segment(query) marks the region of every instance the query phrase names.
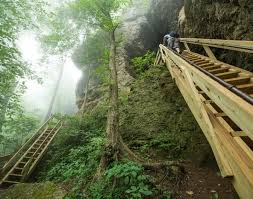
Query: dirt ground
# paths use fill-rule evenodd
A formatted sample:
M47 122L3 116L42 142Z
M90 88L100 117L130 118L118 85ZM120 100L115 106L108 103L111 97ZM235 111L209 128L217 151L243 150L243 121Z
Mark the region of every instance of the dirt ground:
M166 190L175 192L173 199L231 199L239 199L239 198L230 181L230 179L225 179L220 176L218 171L217 172L212 169L205 167L200 168L195 166L191 163L186 163L184 166L185 170L185 174L183 178L179 181L175 180L174 181L168 178L169 177L164 178L164 173L156 173L156 178L161 179L159 182L159 186Z

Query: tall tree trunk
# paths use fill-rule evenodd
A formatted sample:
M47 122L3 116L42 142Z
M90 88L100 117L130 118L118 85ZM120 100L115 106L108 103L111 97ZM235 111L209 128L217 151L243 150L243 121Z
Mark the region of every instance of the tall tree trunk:
M109 65L110 75L109 96L109 108L107 118L107 124L106 128L107 142L104 153L100 161L100 163L99 167L95 176L95 178L101 178L102 174L108 165L111 161L114 161L119 159L120 149L120 143L121 137L119 133L119 112L118 91L118 81L117 77L116 60L116 48L115 33L113 30L110 34L111 41L110 48Z
M116 151L120 140L119 139L120 135L119 134L119 112L118 91L118 81L117 77L116 60L116 46L115 35L115 31L110 32L111 43L110 50L109 65L110 73L110 77L109 96L109 109L107 119L107 125L106 130L108 141L108 145L110 145Z
M50 118L52 111L56 96L57 96L57 94L61 81L64 69L64 60L62 64L62 65L60 69L60 70L56 84L53 94L48 110L45 118L44 121L46 121Z
M82 115L84 114L85 110L85 108L87 101L89 90L89 86L90 76L91 64L89 64L88 67L88 73L86 82L85 91L85 95L83 103L81 107L81 111Z

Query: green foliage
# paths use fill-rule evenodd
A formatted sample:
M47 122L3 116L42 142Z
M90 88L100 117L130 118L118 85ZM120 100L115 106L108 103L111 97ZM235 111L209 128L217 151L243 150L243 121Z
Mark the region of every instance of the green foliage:
M73 178L77 179L81 179L89 176L94 170L98 165L99 160L101 153L102 146L104 145L104 139L101 137L90 138L92 139L84 146L82 146L71 149L67 156L65 157L48 172L46 177L45 180L51 180L59 182L61 181L65 181Z
M116 164L105 173L106 177L107 180L111 181L115 178L120 181L119 182L119 188L118 186L119 192L123 192L127 197L128 198L142 198L143 196L147 196L152 195L152 192L148 184L148 176L144 175L143 172L143 168L139 165L133 162L127 161L129 162L118 163Z
M162 151L169 151L171 156L174 158L178 158L184 151L187 147L187 140L183 137L177 136L173 134L172 136L168 136L167 132L163 132L165 133L158 133L158 136L157 136L150 141L150 142L145 144L141 146L140 151L141 149L141 153L145 154L146 152L152 148L152 149L156 149Z
M47 33L45 34L41 34L40 37L41 43L43 48L51 55L51 53L52 53L56 55L65 56L71 51L80 40L78 39L81 33L81 31L77 25L77 23L74 23L72 19L72 14L69 6L64 5L64 4L57 8L56 8L54 12L49 15L46 16L44 20L44 24L48 29Z
M146 51L148 52L143 56L139 57L136 57L131 60L133 65L133 68L136 74L139 75L140 75L149 69L152 64L154 63L155 57L155 53L150 51Z
M60 182L71 183L68 196L65 198L72 198L74 199L83 197L82 190L92 177L99 163L105 141L104 136L106 121L107 106L102 101L99 105L90 111L86 112L83 117L76 115L78 116L67 117L65 121L66 126L57 136L54 142L47 153L43 162L38 168L39 172L36 177L41 181L45 181L50 180Z
M95 66L100 65L105 62L103 61L109 59L109 55L108 57L109 52L108 48L109 44L108 39L108 34L101 30L98 30L93 33L86 33L89 35L86 35L84 42L76 49L73 56L73 60L82 68L85 66L90 65Z
M5 154L9 154L13 152L21 146L29 138L38 127L39 125L39 119L29 115L27 115L22 112L17 113L11 117L6 117L6 120L3 127L2 132L0 135L3 139L0 139L0 143L3 147L3 149L0 149L0 154L4 155Z
M23 59L17 46L17 42L18 37L23 30L37 29L38 18L46 12L42 8L44 4L41 0L34 1L32 0L20 0L18 1L5 1L0 4L0 78L0 135L2 131L5 140L4 143L10 143L14 146L10 152L11 152L22 143L23 136L27 135L32 128L27 127L27 116L23 113L24 111L20 101L20 97L24 92L26 88L22 79L23 78L27 77L31 79L38 79L29 68L27 63ZM31 119L31 126L34 126L36 122ZM17 137L22 137L22 139L15 143ZM25 124L22 126L22 121Z
M117 27L119 23L119 19L117 14L119 10L129 2L128 0L78 0L71 4L72 8L77 12L77 16L80 20L81 18L86 20L86 23L90 25L97 26L102 29L108 32L114 31Z
M149 186L148 176L144 175L144 171L142 167L136 163L129 161L124 161L122 162L118 162L113 164L105 173L102 180L91 185L89 191L89 198L93 198L96 199L101 198L105 199L118 198L139 199L144 197L153 195L153 191L150 185ZM116 179L117 186L113 187L113 183Z

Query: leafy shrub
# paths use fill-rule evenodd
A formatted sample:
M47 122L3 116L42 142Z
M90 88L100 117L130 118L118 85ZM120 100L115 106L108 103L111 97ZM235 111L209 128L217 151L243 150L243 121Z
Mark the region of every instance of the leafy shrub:
M119 198L138 199L143 198L146 196L154 195L153 194L152 190L149 184L148 177L144 173L143 168L139 165L133 162L129 161L125 161L123 162L119 162L112 165L112 167L107 170L102 180L93 184L90 188L90 198L98 199L101 198L111 199L112 198ZM114 180L116 180L117 186L113 187Z
M48 173L47 172L46 180L63 181L68 180L72 178L83 178L89 176L91 172L95 171L94 170L98 165L99 160L100 158L102 146L104 145L104 139L100 137L96 137L94 138L93 138L84 146L77 147L70 150L69 154L65 157L60 162L50 169Z
M132 59L133 68L136 74L139 75L143 73L144 72L149 69L149 67L153 64L155 59L155 55L154 52L148 51L147 52L144 56L136 57Z

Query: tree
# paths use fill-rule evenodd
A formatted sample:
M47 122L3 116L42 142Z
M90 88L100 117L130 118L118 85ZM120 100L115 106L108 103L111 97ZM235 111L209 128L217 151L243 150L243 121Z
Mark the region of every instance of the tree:
M79 11L79 17L85 19L87 24L92 24L90 25L96 26L107 32L109 36L110 49L109 54L109 69L110 73L109 96L109 108L107 118L107 123L106 130L107 140L106 149L101 161L98 171L97 175L100 176L103 171L108 165L112 159L114 160L118 160L123 151L122 142L121 143L122 138L119 132L119 110L118 87L118 81L116 63L116 41L115 32L119 24L118 18L116 14L122 7L129 2L125 0L79 0L81 1L76 1L73 7Z
M25 89L24 83L21 78L28 77L34 79L36 77L29 68L27 63L23 59L19 50L16 44L16 41L20 33L25 29L36 29L38 20L45 12L42 8L43 3L39 0L35 1L29 0L21 0L19 1L5 1L0 4L0 13L1 17L0 28L0 46L1 44L0 53L0 105L0 132L1 134L4 127L8 126L8 121L12 120L18 122L19 115L23 113L23 108L20 104L20 97Z
M103 30L99 30L95 32L88 31L86 30L85 40L83 42L75 51L72 57L77 66L83 71L83 82L81 82L84 87L84 89L78 92L78 95L83 96L84 96L84 101L83 99L82 105L80 109L80 114L84 114L86 107L86 103L88 99L89 89L90 84L94 82L103 81L100 76L96 72L99 67L104 67L108 62L109 57L107 55L106 57L108 50L108 39L107 35Z

